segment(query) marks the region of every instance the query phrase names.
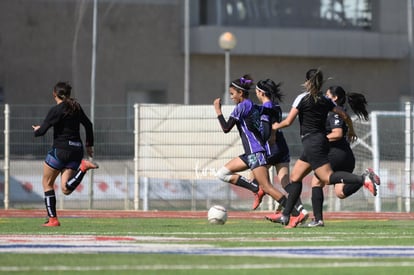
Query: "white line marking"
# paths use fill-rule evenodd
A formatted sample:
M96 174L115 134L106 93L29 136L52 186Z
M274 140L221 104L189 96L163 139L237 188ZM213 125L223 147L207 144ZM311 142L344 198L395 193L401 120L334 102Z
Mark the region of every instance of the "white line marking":
M402 262L359 262L335 262L323 263L295 264L252 264L230 265L171 265L119 265L97 266L46 266L34 267L12 266L0 266L0 272L14 272L41 271L105 271L109 270L113 271L134 270L226 270L249 269L266 269L285 268L289 269L306 268L333 268L356 267L364 268L375 267L414 267L414 262L410 262L406 261Z

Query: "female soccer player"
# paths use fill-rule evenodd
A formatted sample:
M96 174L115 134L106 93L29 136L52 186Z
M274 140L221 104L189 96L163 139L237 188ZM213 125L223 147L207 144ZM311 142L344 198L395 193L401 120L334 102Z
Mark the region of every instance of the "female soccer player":
M282 130L272 131L271 126L274 122L280 122L282 119L282 110L279 103L282 99L283 95L280 89L281 83L276 84L273 80L269 79L257 81L256 90L256 95L262 106L262 112L263 114L261 119L263 126L263 139L268 140L269 154L267 157L267 161L268 167L274 166L276 169L278 178L283 188L288 191L291 185L289 183L289 168L290 158L289 149ZM301 211L302 215L299 219L301 223L305 222L308 216L308 212L303 207L302 203L299 199L295 207L293 215L297 217ZM266 219L272 221L277 218L280 213L283 206L280 204L275 213L265 216Z
M229 89L230 97L236 105L227 122L221 112L221 98L214 99L214 106L219 122L224 133L228 133L235 125L238 129L242 142L244 150L244 154L232 159L216 172L216 176L221 180L251 190L256 196L252 209L256 209L260 204L264 195L268 194L275 200L284 205L286 200L285 196L270 183L269 175L266 160L266 141L263 140L260 129L260 109L256 107L249 98L249 88L253 85L253 81L249 75L244 76L231 82ZM248 180L237 173L245 170L249 168L252 171L254 178L253 182Z
M45 199L44 199L48 217L48 221L42 226L60 226L56 211L56 200L54 188L54 182L58 175L61 174L61 186L62 192L66 195L71 194L80 183L87 170L98 168L98 165L83 158L84 154L84 149L80 134L80 124L84 125L86 137L86 151L89 157L93 157L93 144L94 140L92 123L85 114L79 103L71 97L71 91L72 87L66 82L58 82L54 87L52 94L56 103L56 105L50 109L46 117L41 125L32 125L35 137L45 135L49 128L53 127L53 143L52 148L47 155L43 167L43 174L42 183L44 191Z
M346 171L352 173L355 167L355 158L349 143L346 138L347 126L339 115L333 112L329 112L326 124L327 137L329 141L330 148L328 157L333 171ZM346 93L344 89L340 86L330 86L326 92L326 97L330 98L340 107L344 108L347 102L358 118L368 121L369 117L368 112L366 108L367 102L363 94L357 93ZM324 186L315 175L312 180L312 204L314 217L313 221L308 224L308 227L317 227L324 226L323 217L323 203L324 199L323 188ZM345 199L359 190L363 186L356 184L349 184L337 183L334 185L336 196L341 199ZM364 186L375 196L377 191L374 184L364 183Z
M289 224L290 216L293 207L300 196L302 189L302 179L313 170L315 174L324 185L338 183L362 185L365 181L365 177L368 176L373 186L380 184L380 179L371 169L367 169L362 176L357 175L344 171L337 171L333 172L329 160L329 142L326 136L325 126L328 113L332 111L336 113L344 120L348 127L348 138L351 142L355 141L357 137L354 131L352 121L346 112L332 101L320 92L323 82L323 75L321 71L317 69L311 69L306 74L306 79L304 86L306 91L297 96L287 117L284 121L274 123L272 127L275 130L290 126L299 114L300 130L303 148L303 152L300 158L296 162L292 171L290 178L292 184L287 201L286 205L281 216L276 221L289 227L295 227L295 225Z

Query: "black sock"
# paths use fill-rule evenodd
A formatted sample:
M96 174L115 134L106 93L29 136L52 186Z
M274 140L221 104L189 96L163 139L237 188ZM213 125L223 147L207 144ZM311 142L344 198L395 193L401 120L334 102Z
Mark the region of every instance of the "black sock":
M312 197L311 197L313 213L314 216L316 221L323 220L323 205L324 199L323 188L321 187L312 187ZM348 185L351 186L353 185Z
M343 183L346 184L355 184L362 185L364 182L364 177L347 172L341 171L336 171L338 172L333 172L330 176L329 180L329 184Z
M343 188L343 192L345 196L346 197L347 197L353 194L359 190L362 186L363 185L353 184L346 184L346 186L345 184Z
M76 189L77 187L81 182L83 178L86 173L87 172L83 172L79 169L73 177L66 183L66 187L67 189L72 191Z
M300 197L299 197L292 211L292 215L294 216L298 216L301 210L304 208L301 201ZM287 193L290 193L292 189L292 184L290 183L288 184L287 184L285 188L284 188Z
M236 185L247 189L255 193L257 193L259 190L259 186L256 180L250 181L249 181L245 178L243 176L239 176L238 181L237 179Z
M283 208L285 208L287 200L285 196L283 196L278 202L279 204L283 206Z
M283 211L283 215L285 216L289 216L291 214L294 207L301 194L302 190L302 182L293 182L291 188L290 186L290 191L287 199L286 206Z
M54 189L49 191L46 191L44 194L44 200L48 216L51 217L55 217L57 216L56 211L56 198Z

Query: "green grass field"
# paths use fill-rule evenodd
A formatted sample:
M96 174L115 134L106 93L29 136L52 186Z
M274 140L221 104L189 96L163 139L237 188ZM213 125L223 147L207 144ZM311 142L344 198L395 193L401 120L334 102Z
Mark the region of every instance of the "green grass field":
M61 218L62 227L46 228L39 225L44 221L38 218L0 218L0 272L10 274L172 274L252 274L260 272L260 274L312 274L414 274L414 255L393 257L339 257L338 253L347 248L369 248L375 250L397 246L413 250L414 242L414 221L384 220L367 221L355 220L327 220L325 228L305 228L285 229L280 225L257 219L231 219L224 225L209 225L205 219L128 218ZM53 251L47 253L30 250L32 243L27 244L28 249L25 253L12 251L13 246L22 244L20 237L37 239L59 237L58 243L64 245L70 243L75 245L78 237L111 240L111 244L118 243L115 237L134 237L128 244L138 246L138 251L108 252L100 251L75 253L63 247L58 247ZM304 253L301 257L277 254L278 249L304 249L313 248L329 252L323 256ZM223 251L235 250L236 255L206 255L190 252L193 247ZM139 247L159 247L163 249L170 247L185 247L178 253L163 253L139 251ZM258 252L270 249L276 251L274 255L268 253L264 255ZM86 245L98 246L107 243L95 241ZM48 243L43 243L42 251L48 252ZM124 240L119 238L119 247L125 244ZM237 251L244 251L243 255L238 256ZM191 250L187 253L183 253L187 247Z

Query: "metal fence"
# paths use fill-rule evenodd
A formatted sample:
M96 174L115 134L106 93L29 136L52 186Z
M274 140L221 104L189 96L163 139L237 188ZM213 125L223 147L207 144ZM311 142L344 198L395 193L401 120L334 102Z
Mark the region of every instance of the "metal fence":
M164 210L206 210L211 204L220 203L232 209L249 210L254 196L246 190L221 182L214 177L215 171L232 158L242 153L242 146L236 129L227 134L222 133L212 106L166 105L143 104L132 106L97 106L94 126L96 139L95 148L95 159L100 163L100 168L87 175L82 183L71 196L63 196L60 191L60 182L56 182L59 208L70 208ZM325 211L410 211L411 193L406 191L406 187L411 185L411 161L407 172L406 156L407 146L406 141L411 139L411 129L407 129L407 123L403 112L376 112L375 113L375 123L354 122L359 139L353 148L357 161L356 173L361 173L365 168L374 166L378 170L382 180L379 197L375 198L363 188L355 194L344 200L336 199L331 187L325 188ZM7 206L14 208L43 207L43 194L41 182L43 160L52 142L52 130L44 137L34 139L31 125L41 123L50 106L37 106L13 105L10 108L9 130L5 129L5 135L0 137L1 164L4 168L0 185L0 197L5 207L5 179L10 176ZM301 152L297 121L292 126L284 130L291 151L292 167ZM302 200L310 210L310 175L304 182ZM261 206L262 211L274 208L274 202L268 198ZM226 118L234 106L224 106L223 111ZM6 121L2 115L0 123L3 127ZM10 144L4 141L8 134L10 138ZM279 186L277 179L272 176L275 185ZM250 176L246 170L245 175Z

